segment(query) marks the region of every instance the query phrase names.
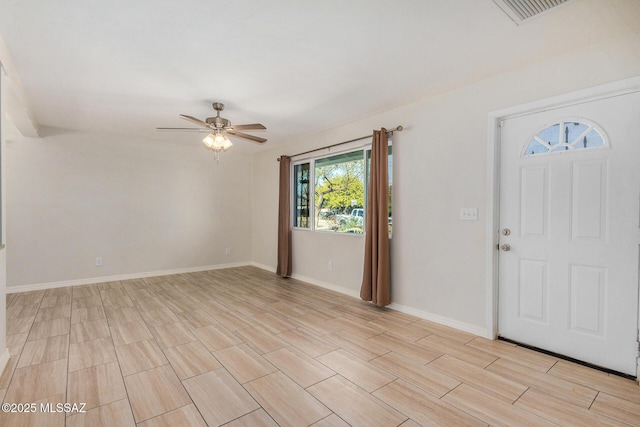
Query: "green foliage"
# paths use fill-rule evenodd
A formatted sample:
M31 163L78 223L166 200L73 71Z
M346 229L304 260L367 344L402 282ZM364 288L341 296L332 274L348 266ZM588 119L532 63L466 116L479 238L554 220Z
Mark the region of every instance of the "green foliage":
M348 213L354 208L362 208L364 205L364 166L363 161L358 160L317 167L315 171L315 204L316 212L320 212L321 209L329 209L334 212L341 213Z
M363 218L350 218L349 216L354 208L364 208L365 202L365 164L364 157L358 151L325 158L316 161L314 171L314 185L315 223L317 229L363 234ZM390 184L388 201L390 222L392 213L392 185Z
M342 232L346 232L358 234L363 234L363 220L356 218L348 218L339 225L338 231Z

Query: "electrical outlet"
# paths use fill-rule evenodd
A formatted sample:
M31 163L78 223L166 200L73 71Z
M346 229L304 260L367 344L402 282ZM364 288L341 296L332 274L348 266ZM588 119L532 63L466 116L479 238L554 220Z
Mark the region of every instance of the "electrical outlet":
M476 208L461 208L460 211L460 220L467 221L477 221L478 209Z
M230 255L231 253L231 248L227 247L226 249L225 247L225 255Z
M96 257L95 260L95 266L98 267L103 265L103 258L101 257Z

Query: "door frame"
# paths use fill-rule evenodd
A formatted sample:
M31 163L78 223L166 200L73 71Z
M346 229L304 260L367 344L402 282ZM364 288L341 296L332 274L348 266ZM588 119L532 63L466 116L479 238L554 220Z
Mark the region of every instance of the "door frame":
M640 92L640 76L572 92L557 96L489 112L488 117L487 177L487 187L488 191L487 204L486 237L486 275L485 279L486 311L486 339L496 339L498 335L498 311L499 297L498 293L499 271L498 267L499 253L497 249L499 240L500 184L500 139L501 135L500 126L503 120L555 109L617 96ZM635 303L640 309L640 300ZM637 319L640 326L640 312ZM640 369L636 368L636 374L640 373ZM638 237L640 243L640 232Z

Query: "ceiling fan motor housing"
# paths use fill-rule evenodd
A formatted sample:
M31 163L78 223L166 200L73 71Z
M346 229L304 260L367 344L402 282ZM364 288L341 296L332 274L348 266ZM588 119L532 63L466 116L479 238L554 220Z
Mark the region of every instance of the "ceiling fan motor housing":
M205 120L207 124L211 124L215 126L217 128L222 128L227 127L231 125L230 121L224 118L217 116L215 117L210 117Z
M224 104L219 102L215 102L211 104L213 108L217 113L216 117L210 117L205 120L207 124L213 124L217 128L224 128L230 126L230 121L221 117L220 116L220 112L224 110Z

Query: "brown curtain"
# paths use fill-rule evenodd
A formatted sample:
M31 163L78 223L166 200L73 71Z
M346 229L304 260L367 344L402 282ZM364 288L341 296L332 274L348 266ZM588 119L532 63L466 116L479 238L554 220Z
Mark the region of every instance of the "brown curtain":
M383 307L390 304L390 262L388 228L388 139L386 129L382 127L381 131L374 131L371 154L370 173L366 222L365 253L363 279L360 296L364 301L371 301L378 306Z
M290 172L290 168L291 158L286 156L280 156L279 186L279 200L278 223L278 241L276 274L283 277L290 277L292 273L291 233L290 218L290 207L291 203L290 198L291 189Z

